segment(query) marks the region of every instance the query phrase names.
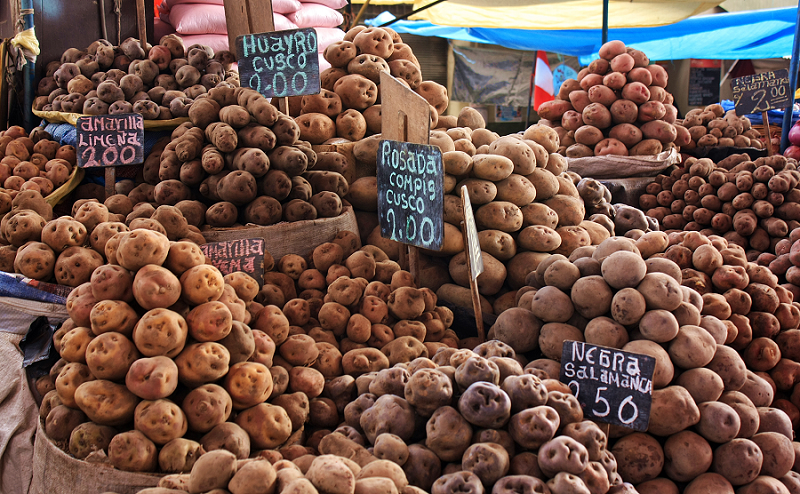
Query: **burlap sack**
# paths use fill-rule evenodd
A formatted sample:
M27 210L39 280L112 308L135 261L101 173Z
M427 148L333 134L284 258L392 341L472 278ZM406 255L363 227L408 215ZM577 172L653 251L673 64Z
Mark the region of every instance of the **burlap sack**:
M627 178L636 177L654 177L670 165L680 163L681 157L677 150L673 149L653 156L598 156L579 158L567 158L569 171L576 172L582 177L589 177L597 179Z
M0 441L0 492L7 494L28 494L33 474L34 438L38 421L38 408L28 384L23 366L23 354L19 345L33 321L40 316L47 316L51 323L61 322L67 318L65 306L4 297L0 297L0 377Z
M113 492L119 494L133 494L142 489L156 486L161 477L157 474L134 473L117 470L110 466L82 461L72 457L60 449L48 439L40 422L37 419L38 428L34 447L33 466L34 475L29 494L100 494L106 492Z

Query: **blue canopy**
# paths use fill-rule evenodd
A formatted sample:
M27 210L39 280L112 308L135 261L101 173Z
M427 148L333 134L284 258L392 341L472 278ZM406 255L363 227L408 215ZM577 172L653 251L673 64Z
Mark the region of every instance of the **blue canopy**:
M609 39L621 40L627 45L645 52L651 60L704 59L749 59L791 57L797 11L797 7L709 15L693 17L671 25L647 28L631 28L609 29ZM435 25L425 21L397 21L389 27L400 33L440 37L480 43L487 43L525 51L542 50L568 55L577 56L582 64L587 64L596 57L601 44L601 30L535 30L451 27ZM378 25L394 19L390 13L384 12L374 19L369 20L367 24Z

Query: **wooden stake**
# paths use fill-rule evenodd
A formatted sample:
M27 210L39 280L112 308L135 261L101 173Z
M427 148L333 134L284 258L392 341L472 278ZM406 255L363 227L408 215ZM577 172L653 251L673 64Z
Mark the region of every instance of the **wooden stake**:
M115 194L116 193L115 184L115 167L110 166L105 168L105 187L106 199Z
M766 136L767 137L766 144L769 157L773 154L773 148L771 140L771 133L769 124L768 115L767 111L762 111L762 119L765 126Z
M142 48L146 50L147 36L146 25L146 21L145 0L136 0L137 25L140 42Z
M480 297L476 280L471 275L469 276L470 284L470 288L478 336L480 343L485 342L485 336L481 303ZM465 222L461 220L461 229L464 242L464 245L467 245L467 230ZM466 256L467 264L467 274L471 273L471 261L468 252Z
M408 245L408 256L409 270L417 286L420 286L419 259L419 251L416 246Z

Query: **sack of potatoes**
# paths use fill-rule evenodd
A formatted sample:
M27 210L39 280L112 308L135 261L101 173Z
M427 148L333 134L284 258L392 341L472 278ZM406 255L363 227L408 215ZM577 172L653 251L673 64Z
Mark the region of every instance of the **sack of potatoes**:
M676 127L681 126L688 130L692 140L688 143L681 145L681 150L691 150L696 148L719 147L753 148L764 149L764 143L760 140L761 134L755 129L751 128L751 121L745 116L737 116L735 110L730 110L726 112L720 104L713 104L701 109L693 109L687 112L684 119L677 119L675 123Z

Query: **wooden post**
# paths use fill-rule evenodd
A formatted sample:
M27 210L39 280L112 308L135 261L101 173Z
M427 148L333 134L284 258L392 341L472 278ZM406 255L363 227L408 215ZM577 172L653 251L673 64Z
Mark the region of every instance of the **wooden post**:
M138 34L142 48L146 50L147 38L146 23L146 19L145 0L136 0L137 26L138 30Z
M115 167L110 166L105 168L105 189L106 199L115 194L116 193L115 184Z
M771 140L771 134L768 116L768 112L763 110L762 115L762 119L765 127L766 137L767 137L766 144L769 157L773 154L773 148ZM786 111L791 111L791 108Z
M271 32L275 31L272 10L272 4L271 0L225 0L224 3L230 50L236 52L236 38L241 35ZM236 53L237 58L243 57L241 53Z

